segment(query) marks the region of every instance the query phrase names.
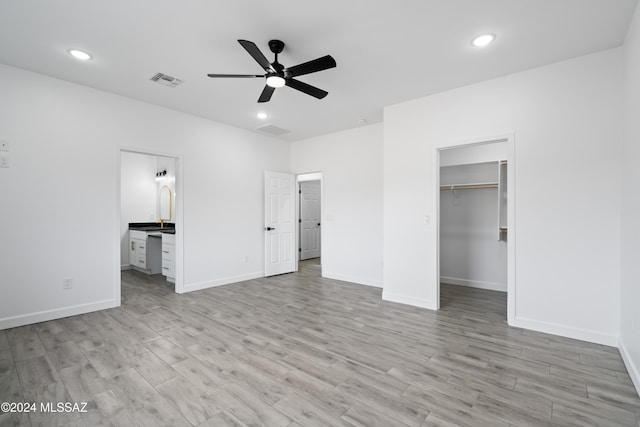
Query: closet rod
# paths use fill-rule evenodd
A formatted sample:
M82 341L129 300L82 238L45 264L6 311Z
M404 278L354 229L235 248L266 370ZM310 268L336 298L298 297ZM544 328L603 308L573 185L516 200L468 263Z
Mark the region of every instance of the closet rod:
M498 184L481 184L475 185L471 184L469 185L445 185L440 187L441 192L442 191L459 190L478 189L483 189L498 188Z

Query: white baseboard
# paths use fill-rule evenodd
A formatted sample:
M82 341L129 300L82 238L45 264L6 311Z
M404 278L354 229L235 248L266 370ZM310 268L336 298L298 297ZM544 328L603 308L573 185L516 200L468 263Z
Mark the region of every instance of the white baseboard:
M116 307L120 305L116 299L111 299L91 303L32 313L0 319L0 330L27 325L87 313Z
M122 265L121 266L121 271L131 270L132 268L133 267L129 264L124 264Z
M383 291L382 296L382 300L393 302L414 306L428 309L433 310L437 310L436 304L431 300L419 298Z
M357 284L369 286L373 287L382 288L382 284L380 281L365 279L358 277L335 273L323 270L322 273L322 277L324 278L349 282Z
M264 277L264 271L260 271L236 276L231 276L219 279L214 280L188 284L184 284L184 293L191 292L208 288L230 284Z
M546 333L590 342L610 346L617 347L619 343L619 337L616 335L611 335L595 331L558 324L536 320L524 318L518 316L510 323L510 326L518 327Z
M640 372L637 365L634 362L626 347L622 338L622 336L619 341L619 349L623 360L638 394L640 395Z
M441 276L439 282L448 284L465 286L470 287L482 289L498 291L505 292L507 291L507 284L505 283L489 282L457 278Z

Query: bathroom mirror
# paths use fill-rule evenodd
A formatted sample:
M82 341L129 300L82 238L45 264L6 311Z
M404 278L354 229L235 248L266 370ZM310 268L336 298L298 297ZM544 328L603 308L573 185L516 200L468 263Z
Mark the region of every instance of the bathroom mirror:
M172 221L172 193L170 188L166 184L160 188L160 219L164 221Z

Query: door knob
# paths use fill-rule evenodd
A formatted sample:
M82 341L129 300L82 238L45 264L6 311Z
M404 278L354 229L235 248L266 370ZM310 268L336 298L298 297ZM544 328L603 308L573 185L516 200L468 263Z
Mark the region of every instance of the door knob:
M318 226L322 225L320 224L322 223L317 223Z
M269 231L276 230L275 228L269 227L264 228L267 230L265 231Z

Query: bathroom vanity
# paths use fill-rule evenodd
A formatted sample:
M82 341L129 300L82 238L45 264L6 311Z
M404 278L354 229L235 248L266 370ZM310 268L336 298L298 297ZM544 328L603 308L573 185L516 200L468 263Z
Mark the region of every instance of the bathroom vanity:
M129 230L130 266L136 270L151 275L163 273L169 281L175 282L175 233L175 224L141 223L129 223ZM171 237L165 241L164 235Z
M161 232L150 232L138 230L130 230L130 265L137 270L149 274L159 274L161 271Z

